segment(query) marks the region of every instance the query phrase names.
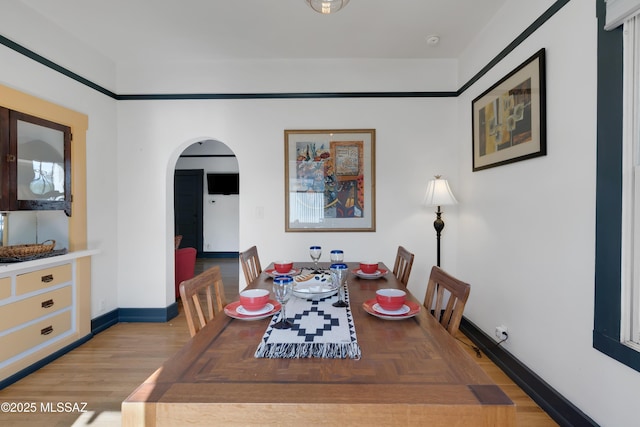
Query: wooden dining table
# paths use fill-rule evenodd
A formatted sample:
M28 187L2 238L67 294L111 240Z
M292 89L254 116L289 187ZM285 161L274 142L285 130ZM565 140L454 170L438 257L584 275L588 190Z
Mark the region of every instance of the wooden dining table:
M122 403L122 426L210 426L214 425L263 426L315 425L456 426L515 426L515 405L447 331L423 308L416 316L400 320L387 320L368 314L362 304L374 298L376 290L383 288L405 288L391 272L374 280L358 278L354 273L357 264L349 263L347 282L350 304L361 354L361 359L293 358L256 358L254 354L270 322L270 318L250 321L234 319L221 313L186 343L180 351L167 361ZM263 271L248 287L272 289L272 278ZM407 298L414 302L418 301L407 289ZM312 264L295 263L295 267L308 266Z

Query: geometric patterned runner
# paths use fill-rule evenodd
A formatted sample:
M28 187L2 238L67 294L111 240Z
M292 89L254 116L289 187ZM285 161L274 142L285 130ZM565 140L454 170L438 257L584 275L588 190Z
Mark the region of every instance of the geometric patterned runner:
M315 301L311 301L292 296L286 306L287 319L293 323L293 327L289 329L276 329L272 327L280 318L280 313L274 315L255 353L255 358L306 358L310 357L331 358L343 358L360 359L361 351L358 344L350 306L344 307L332 307L333 303L338 300L338 294ZM345 298L349 304L348 289Z

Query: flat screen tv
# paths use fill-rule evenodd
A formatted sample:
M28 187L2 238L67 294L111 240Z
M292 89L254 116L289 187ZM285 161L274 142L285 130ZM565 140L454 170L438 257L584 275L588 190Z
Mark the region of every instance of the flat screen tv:
M239 173L208 173L207 178L208 194L219 194L226 195L239 194Z

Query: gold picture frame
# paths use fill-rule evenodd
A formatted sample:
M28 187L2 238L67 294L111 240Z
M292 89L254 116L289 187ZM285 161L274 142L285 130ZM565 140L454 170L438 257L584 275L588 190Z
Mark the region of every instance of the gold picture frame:
M285 130L285 232L306 232L375 231L375 129L347 129L345 130Z

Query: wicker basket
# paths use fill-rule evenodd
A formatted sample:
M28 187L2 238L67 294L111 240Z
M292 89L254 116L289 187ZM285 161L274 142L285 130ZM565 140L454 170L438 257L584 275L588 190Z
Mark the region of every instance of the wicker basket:
M33 255L41 254L53 251L55 244L55 240L48 240L40 244L29 244L6 246L0 246L0 257L21 257Z

